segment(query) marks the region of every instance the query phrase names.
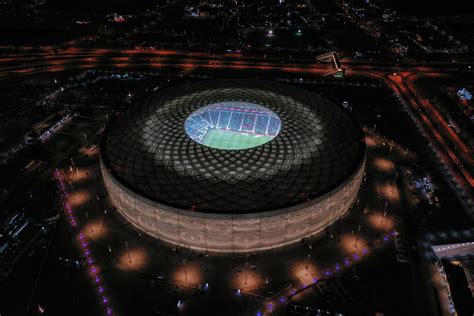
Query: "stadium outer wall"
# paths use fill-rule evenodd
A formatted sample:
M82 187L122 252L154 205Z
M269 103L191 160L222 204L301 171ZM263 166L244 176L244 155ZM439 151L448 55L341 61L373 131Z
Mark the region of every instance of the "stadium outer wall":
M101 159L101 170L106 188L112 202L126 219L142 232L171 244L201 251L228 253L250 252L267 250L291 244L299 241L303 238L316 234L345 214L357 199L359 190L364 177L365 165L365 155L361 162L352 175L341 184L332 190L314 199L295 206L271 211L242 214L222 214L204 213L175 208L161 204L146 198L132 191L119 182L110 172Z

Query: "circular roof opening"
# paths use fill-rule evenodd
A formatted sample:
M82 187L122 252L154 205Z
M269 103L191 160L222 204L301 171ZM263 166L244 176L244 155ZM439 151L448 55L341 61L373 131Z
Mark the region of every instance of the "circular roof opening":
M277 136L281 129L281 120L274 112L262 106L252 103L237 101L227 101L208 105L193 112L185 121L185 130L187 135L196 142L208 147L224 150L238 150L256 147L264 144L270 141Z

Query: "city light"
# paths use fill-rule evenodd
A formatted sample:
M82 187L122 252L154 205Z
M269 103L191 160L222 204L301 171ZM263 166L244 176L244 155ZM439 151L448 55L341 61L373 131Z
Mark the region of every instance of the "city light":
M0 113L0 289L2 314L59 314L95 315L270 315L417 314L472 314L469 295L460 295L459 289L472 281L473 264L468 260L474 250L474 178L472 148L474 112L473 39L469 32L472 16L460 0L422 4L415 1L293 1L173 1L89 1L7 0L1 4L3 16L0 67L2 106ZM422 301L415 293L425 293Z

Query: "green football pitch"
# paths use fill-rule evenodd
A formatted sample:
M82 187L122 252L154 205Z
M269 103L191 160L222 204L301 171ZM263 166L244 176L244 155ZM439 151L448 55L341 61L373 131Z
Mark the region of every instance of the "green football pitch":
M255 147L263 144L269 141L274 138L271 136L264 136L252 134L247 134L239 132L213 129L209 129L204 139L203 144L209 147L220 149L232 150L245 149Z

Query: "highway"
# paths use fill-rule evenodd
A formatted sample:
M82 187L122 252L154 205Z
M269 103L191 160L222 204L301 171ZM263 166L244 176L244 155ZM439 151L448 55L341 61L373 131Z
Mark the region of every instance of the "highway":
M299 75L325 76L334 72L332 63L310 60L287 60L258 57L247 57L234 53L217 55L197 52L151 49L125 49L75 48L57 49L53 47L25 48L16 52L1 49L0 62L0 86L9 85L31 77L59 74L66 71L80 71L94 69L107 69L119 71L142 71L174 68L190 71L197 69L242 71L240 70L271 71ZM424 77L439 77L455 74L473 74L468 63L457 64L449 63L426 63L422 65L411 63L401 63L397 64L359 60L342 59L341 63L346 69L346 77L369 77L383 82L391 88L407 106L413 118L436 153L436 157L448 172L448 178L453 180L453 187L458 193L471 217L474 218L471 202L474 188L472 148L461 139L432 105L416 91L415 81Z

